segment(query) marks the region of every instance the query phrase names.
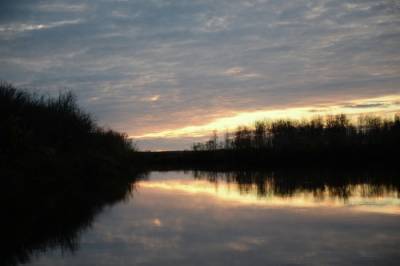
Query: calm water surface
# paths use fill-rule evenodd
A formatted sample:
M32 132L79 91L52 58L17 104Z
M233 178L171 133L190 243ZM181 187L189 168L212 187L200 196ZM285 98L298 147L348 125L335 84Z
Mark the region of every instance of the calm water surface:
M135 189L128 200L106 208L95 220L90 228L81 233L79 240L79 248L74 252L63 251L58 248L40 252L34 257L29 265L400 265L400 210L399 187L396 183L365 178L339 179L316 181L303 177L292 177L290 182L284 177L254 173L152 172L147 179L134 184Z

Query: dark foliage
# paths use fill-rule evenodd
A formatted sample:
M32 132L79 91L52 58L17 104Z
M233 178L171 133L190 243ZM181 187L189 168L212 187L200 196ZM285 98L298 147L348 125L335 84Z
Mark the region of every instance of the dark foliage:
M80 233L90 226L95 216L106 206L124 199L131 193L133 182L140 176L137 165L133 159L135 151L126 135L98 127L89 115L79 109L72 93L61 94L56 98L38 96L16 88L6 83L0 83L0 176L2 184L0 188L0 204L3 215L0 228L3 246L0 252L0 265L15 265L28 262L34 254L52 248L59 248L64 251L74 251L77 246Z
M3 168L3 174L10 174L14 177L20 173L26 179L25 172L43 172L44 168L53 170L54 176L59 172L70 172L75 175L78 170L80 177L85 172L91 176L95 170L99 176L116 177L125 174L132 168L131 160L134 149L126 135L110 130L106 130L97 126L88 114L80 110L76 103L74 95L68 92L60 95L56 98L52 98L34 95L22 90L18 90L11 85L3 82L0 86L0 158Z
M400 148L400 115L395 115L393 119L384 119L372 116L360 116L357 123L351 123L347 117L343 115L328 116L324 119L318 118L308 121L279 120L274 122L262 121L257 122L254 128L240 127L233 133L227 133L224 141L212 145L208 144L215 141L215 134L207 143L197 143L192 146L199 159L204 154L209 154L205 157L216 159L227 163L232 162L259 163L284 163L323 162L343 161L354 162L379 161L383 163L392 161Z

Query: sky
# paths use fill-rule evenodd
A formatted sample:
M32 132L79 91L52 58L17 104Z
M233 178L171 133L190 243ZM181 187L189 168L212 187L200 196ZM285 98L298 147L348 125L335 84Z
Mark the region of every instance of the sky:
M67 89L75 93L82 108L93 115L100 125L127 133L141 150L169 150L189 148L192 142L207 139L213 129L223 132L242 124L249 124L258 119L295 118L311 117L320 114L336 113L389 115L400 111L400 0L366 0L352 1L330 0L287 1L277 0L217 0L164 1L158 0L130 1L126 0L58 1L14 0L0 2L0 79L29 90L54 95Z

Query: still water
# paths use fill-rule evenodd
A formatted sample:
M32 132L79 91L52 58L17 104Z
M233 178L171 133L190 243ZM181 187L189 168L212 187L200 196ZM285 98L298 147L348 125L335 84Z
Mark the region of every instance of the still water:
M325 177L314 177L300 174L288 175L276 173L233 172L229 173L205 172L151 172L147 178L135 183L131 196L124 201L108 207L98 214L90 226L79 234L78 247L72 252L58 247L36 252L28 265L400 265L400 192L397 178L381 179L362 175Z

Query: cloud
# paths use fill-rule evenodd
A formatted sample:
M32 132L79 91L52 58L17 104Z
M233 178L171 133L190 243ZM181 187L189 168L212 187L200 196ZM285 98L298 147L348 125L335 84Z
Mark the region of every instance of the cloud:
M13 24L0 27L0 33L4 32L7 33L9 32L14 33L36 30L41 30L48 29L56 27L61 27L66 25L77 24L82 22L82 20L78 19L74 20L67 20L51 22L46 24Z
M203 25L201 29L204 31L209 32L217 32L222 31L228 29L230 22L229 23L230 18L226 16L220 16L222 17L214 16L213 17L209 17L203 18Z
M152 220L151 223L156 227L161 227L162 225L162 221L161 223L160 219L156 218Z
M400 57L398 49L400 38L399 4L395 1L373 0L349 3L337 0L293 1L185 1L80 1L22 1L3 1L0 5L0 78L25 87L38 88L50 93L56 93L58 89L69 88L77 93L81 105L95 116L100 123L134 135L177 129L189 125L207 124L219 117L237 113L268 109L318 105L322 101L334 103L353 99L370 98L400 93ZM161 96L152 101L157 94Z
M259 74L255 73L252 73L244 70L243 68L239 67L234 67L228 69L223 72L223 75L235 77L242 78L254 78L259 77Z
M238 67L233 67L235 68L230 68L224 71L224 75L225 74L229 76L236 76L242 74L243 70L242 68Z
M144 101L151 102L155 102L159 100L160 99L160 95L152 95L154 96L150 96L143 99Z
M379 107L383 108L388 107L388 104L384 103L364 103L366 104L361 104L349 105L345 107L352 108L360 109L369 108L374 108Z
M36 8L37 11L52 12L83 12L88 10L89 8L87 4L80 4L76 3L76 4L63 3L59 3L55 2L57 3L45 3L39 4Z

